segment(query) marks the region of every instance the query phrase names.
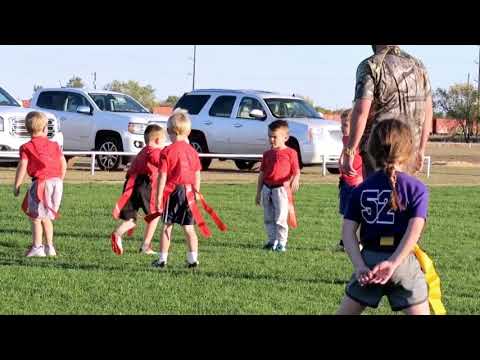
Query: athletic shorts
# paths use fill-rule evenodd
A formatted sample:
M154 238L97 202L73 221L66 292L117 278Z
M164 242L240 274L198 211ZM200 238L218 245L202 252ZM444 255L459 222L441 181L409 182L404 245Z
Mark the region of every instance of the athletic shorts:
M345 215L347 208L347 206L350 200L352 191L356 188L355 187L348 185L344 180L340 180L339 185L339 212L341 215Z
M428 290L424 274L421 269L420 265L414 254L410 253L401 265L396 269L388 283L384 285L376 284L361 286L356 279L354 273L349 283L346 287L346 295L357 302L367 307L377 308L382 297L386 295L393 311L399 311L424 302L428 299ZM373 269L374 266L382 261L387 260L391 255L391 253L379 252L367 250L362 250L362 257L369 268Z
M119 218L126 221L132 219L137 220L138 212L141 208L145 214L148 214L150 209L151 185L149 177L145 175L140 175L136 177L132 194L128 201L124 207L120 212ZM124 184L123 191L124 193L128 179L128 177Z
M34 180L31 185L28 192L28 211L31 215L32 218L42 220L46 219L55 220L55 214L50 210L53 209L56 213L59 210L63 193L63 181L59 178L53 178L51 179L45 180L45 200L46 204L41 203L37 197L37 184L38 180Z
M189 208L188 203L186 196L186 191L184 185L178 185L168 198L163 216L163 223L168 224L191 225L195 224L193 216Z

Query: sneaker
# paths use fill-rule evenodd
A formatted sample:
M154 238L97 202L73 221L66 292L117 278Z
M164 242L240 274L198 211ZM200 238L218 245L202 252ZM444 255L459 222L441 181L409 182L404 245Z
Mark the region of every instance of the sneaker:
M111 235L111 244L113 252L118 255L122 255L123 253L122 239L114 232Z
M142 246L139 250L140 253L148 255L157 255L158 253L154 251L151 247L152 246L150 246L146 248L145 248Z
M271 243L272 242L267 242L263 247L263 249L268 250L275 250L275 249L277 246L277 242Z
M187 262L187 267L190 268L197 268L199 264L199 263L197 260L196 262L190 263Z
M53 257L57 256L56 250L55 249L53 245L51 246L46 245L45 248L45 252L46 256L50 256Z
M166 267L167 263L164 261L160 262L160 260L158 259L154 261L153 260L152 265L153 267L163 269Z
M286 246L279 244L278 244L274 250L278 252L286 252Z
M26 257L44 257L46 256L44 247L45 246L41 245L37 247L32 246L28 252L27 251Z

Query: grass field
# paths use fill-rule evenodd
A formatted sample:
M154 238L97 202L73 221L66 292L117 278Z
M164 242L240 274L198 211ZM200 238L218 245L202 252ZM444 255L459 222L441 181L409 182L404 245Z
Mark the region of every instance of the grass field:
M224 234L213 228L214 237L200 240L200 269L194 273L185 268L185 247L180 232L175 232L168 270L163 272L149 267L153 258L137 254L143 228L143 222L132 239L126 240L126 254L119 258L110 250L109 235L116 224L110 215L112 206L120 191L120 184L66 184L61 212L63 217L56 225L56 245L60 255L56 258L28 259L24 257L25 248L30 244L30 229L28 219L19 211L20 199L13 199L10 186L0 185L0 195L3 201L0 211L0 314L331 314L335 312L343 295L345 284L351 274L351 266L345 254L334 251L339 235L340 220L337 214L337 188L333 185L304 185L297 197L298 229L291 231L288 251L284 254L266 252L261 249L264 239L262 210L254 206L255 185L221 185L205 184L202 189L207 198L231 229ZM472 314L480 312L480 289L478 240L480 232L480 223L476 220L480 211L480 187L431 187L430 218L422 242L424 248L434 260L441 278L445 304L450 314ZM384 299L379 309L367 314L389 314L388 300ZM154 243L158 247L158 235Z

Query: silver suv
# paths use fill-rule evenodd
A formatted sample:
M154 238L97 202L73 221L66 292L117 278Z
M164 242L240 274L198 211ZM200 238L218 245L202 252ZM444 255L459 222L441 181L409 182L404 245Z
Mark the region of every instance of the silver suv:
M338 159L342 149L342 134L340 124L333 121L326 120L318 113L302 98L264 91L244 90L204 89L186 93L180 98L175 107L187 109L192 119L192 130L190 141L197 151L203 153L236 154L261 154L269 148L268 139L268 125L275 120L282 119L289 121L290 137L288 145L297 151L301 165L311 165L323 163L323 155L327 155L328 171L333 172L338 172ZM238 169L251 169L256 161L245 159L234 159ZM202 158L203 169L209 168L212 159Z

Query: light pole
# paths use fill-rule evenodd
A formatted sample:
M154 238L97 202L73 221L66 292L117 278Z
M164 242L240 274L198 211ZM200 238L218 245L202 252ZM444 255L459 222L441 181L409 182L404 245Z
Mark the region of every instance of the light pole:
M192 84L192 91L195 90L195 81L196 63L196 45L194 45L193 65L193 69Z

